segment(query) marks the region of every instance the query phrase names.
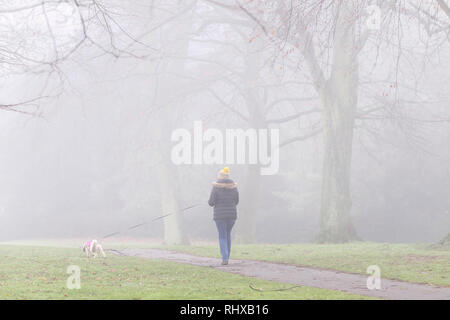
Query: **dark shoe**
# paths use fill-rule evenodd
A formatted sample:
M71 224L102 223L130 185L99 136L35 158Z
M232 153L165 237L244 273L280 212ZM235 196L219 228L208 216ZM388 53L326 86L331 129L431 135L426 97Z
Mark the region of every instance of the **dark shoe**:
M228 260L223 260L221 264L222 265L228 265Z

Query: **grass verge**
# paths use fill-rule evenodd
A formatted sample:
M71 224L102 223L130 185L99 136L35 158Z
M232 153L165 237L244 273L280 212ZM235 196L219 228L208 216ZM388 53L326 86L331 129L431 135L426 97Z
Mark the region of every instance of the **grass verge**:
M269 281L255 279L223 272L209 268L199 267L169 262L131 257L113 256L109 255L106 259L101 258L88 260L82 253L81 249L25 246L11 245L0 245L0 299L228 299L369 299L365 297L337 291L305 287L300 287L285 291L275 292L258 292L249 288L249 284L264 290L270 290L289 287L290 285ZM81 289L67 289L66 282L69 276L66 272L69 265L76 265L80 267L81 273Z
M231 258L269 261L321 268L361 274L366 274L367 267L371 265L380 266L382 278L396 279L416 283L423 283L441 286L450 286L450 252L449 247L440 247L423 244L397 244L356 242L344 244L290 244L276 245L272 244L242 245L233 245ZM202 256L219 257L218 245L204 245L202 246L180 246L160 247L167 249Z

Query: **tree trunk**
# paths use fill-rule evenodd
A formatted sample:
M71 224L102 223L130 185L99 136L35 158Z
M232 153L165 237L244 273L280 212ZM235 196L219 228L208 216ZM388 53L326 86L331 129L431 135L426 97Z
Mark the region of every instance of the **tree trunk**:
M322 185L322 192L320 228L318 238L318 242L345 242L357 239L351 218L351 210L352 206L350 190L351 159L352 155L353 121L351 106L333 105L337 112L325 112L324 117L324 157ZM341 110L347 108L347 110Z
M164 244L169 245L174 245L185 244L187 239L185 237L181 226L179 208L175 189L173 185L174 181L167 164L163 162L158 166L157 175L157 179L161 193L160 201L162 210L161 215L168 214L173 214L164 218L163 217L164 229Z
M240 190L241 195L240 199L241 209L238 209L238 217L236 237L236 242L241 243L254 243L256 234L256 218L259 208L258 209L260 190L260 165L249 165L247 171L247 175L245 183L242 190Z
M327 81L322 98L323 108L323 125L324 157L323 170L320 227L317 237L318 242L346 242L358 239L351 218L351 210L352 206L350 190L350 183L353 133L355 114L357 103L358 73L358 65L356 57L354 39L354 27L348 23L351 13L350 6L340 6L334 38L332 70L330 77Z
M179 186L179 179L177 169L171 160L171 148L170 139L172 130L177 127L176 119L174 115L173 105L177 102L171 102L173 95L183 84L181 79L173 74L182 73L185 68L185 60L181 59L171 60L170 59L160 63L155 73L161 74L158 78L156 85L158 86L156 101L161 107L154 105L153 138L156 140L154 152L159 155L160 161L155 170L157 177L157 182L160 188L161 194L160 199L162 214L172 214L163 218L164 228L164 244L171 245L187 244L188 240L185 234L182 226L181 215L178 201L181 197ZM176 56L187 56L189 45L189 35L191 31L193 20L192 16L193 12L189 12L184 19L174 25L170 24L161 28L159 34L160 38L159 40L166 52L170 53ZM196 7L192 3L192 8Z

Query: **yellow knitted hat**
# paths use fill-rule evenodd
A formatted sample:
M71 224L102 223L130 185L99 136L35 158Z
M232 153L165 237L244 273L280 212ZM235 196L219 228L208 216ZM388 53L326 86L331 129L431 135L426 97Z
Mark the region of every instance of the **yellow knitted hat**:
M228 175L230 171L229 167L224 167L220 172L220 173Z

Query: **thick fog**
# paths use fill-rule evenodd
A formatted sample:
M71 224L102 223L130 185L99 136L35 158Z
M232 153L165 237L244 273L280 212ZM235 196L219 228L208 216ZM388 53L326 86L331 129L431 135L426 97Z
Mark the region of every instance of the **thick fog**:
M1 1L0 18L0 240L63 238L99 238L120 230L120 236L158 238L172 244L217 237L208 201L211 185L220 169L227 165L240 193L235 239L244 242L367 241L400 242L437 242L450 232L450 33L448 12L436 1L292 1L189 1L51 1ZM270 148L272 165L279 167L273 174L261 174L262 163L251 163L247 153L244 163L228 162L207 163L201 156L195 164L197 140L209 129L218 129L225 138L227 129L279 130L279 148ZM173 150L178 145L173 133L185 128L191 135L192 163L175 163ZM126 228L145 222L141 228Z

